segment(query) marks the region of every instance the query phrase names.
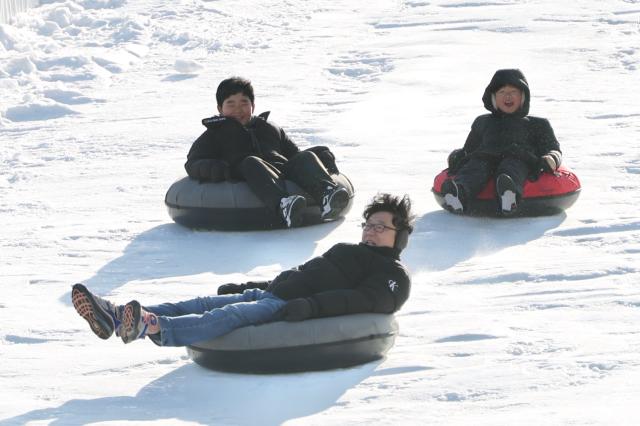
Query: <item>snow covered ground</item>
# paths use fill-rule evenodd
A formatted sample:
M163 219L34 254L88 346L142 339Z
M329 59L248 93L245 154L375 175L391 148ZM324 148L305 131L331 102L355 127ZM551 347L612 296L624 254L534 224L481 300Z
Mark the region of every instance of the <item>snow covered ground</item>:
M0 325L0 425L153 424L277 425L432 424L636 424L640 387L640 103L640 2L636 0L522 1L315 0L262 2L247 0L48 0L0 27ZM159 348L147 341L124 347L119 340L99 341L69 304L70 284L81 282L121 303L136 298L148 303L213 293L220 283L270 277L325 250L338 241L357 241L361 207L378 191L411 194L419 219L404 259L413 273L412 297L397 315L402 332L385 360L351 369L317 373L263 376L210 372L192 363L182 348ZM251 78L257 90L257 112L272 110L272 117L299 145L328 144L358 191L354 208L344 221L304 229L241 233L195 232L173 224L166 212L162 197L171 183L184 175L183 164L192 141L203 131L199 120L215 112L214 90L221 79L236 74ZM566 164L576 171L584 188L579 201L564 214L550 217L506 220L459 217L440 210L429 191L433 178L444 166L447 153L463 144L473 118L483 113L480 97L495 69L519 66L525 73L532 89L531 114L549 118L564 151Z

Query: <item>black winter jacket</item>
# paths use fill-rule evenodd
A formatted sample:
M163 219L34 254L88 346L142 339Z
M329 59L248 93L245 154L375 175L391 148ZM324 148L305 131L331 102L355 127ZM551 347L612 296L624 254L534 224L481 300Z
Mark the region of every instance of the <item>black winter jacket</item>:
M410 279L406 268L400 263L398 250L386 247L375 247L362 244L351 244L341 243L335 245L323 255L312 259L295 269L285 271L277 276L266 289L284 300L299 298L307 298L312 307L312 317L323 317L359 313L391 313L397 311L408 298L410 290Z
M351 244L341 243L335 245L323 255L312 259L294 269L284 271L270 282L251 282L234 286L234 292L241 292L248 288L258 288L265 289L284 300L304 298L310 303L312 310L312 318L361 313L391 313L397 311L409 297L411 284L409 275L405 267L399 262L399 251L393 248L368 246L364 244Z
M561 160L560 147L549 121L543 118L528 116L530 101L530 93L528 84L524 76L518 69L498 70L485 90L482 98L485 108L492 113L479 116L474 121L462 151L449 165L450 173L454 173L470 158L476 157L500 159L508 156L518 158L528 164L531 173L537 172L540 166L540 157L547 154L553 153L559 165ZM505 114L494 106L492 95L499 89L508 84L518 87L523 93L524 102L521 108L513 114Z
M188 154L185 166L188 175L194 179L217 182L227 178L242 179L240 168L241 161L248 156L257 156L277 167L283 166L293 155L299 152L299 148L292 142L281 128L267 121L269 113L267 112L258 116L254 116L245 128L238 120L221 116L215 116L201 120L203 124L207 129L193 144Z

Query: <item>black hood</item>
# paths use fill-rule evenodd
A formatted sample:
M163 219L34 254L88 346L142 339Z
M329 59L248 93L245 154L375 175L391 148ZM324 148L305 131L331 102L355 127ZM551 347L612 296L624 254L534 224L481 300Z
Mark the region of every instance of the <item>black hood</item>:
M485 90L482 98L485 108L494 114L500 115L504 114L495 108L492 101L492 95L502 87L508 84L519 88L524 93L524 102L522 106L514 115L521 117L528 115L530 103L530 93L528 83L523 73L518 69L501 69L496 72Z

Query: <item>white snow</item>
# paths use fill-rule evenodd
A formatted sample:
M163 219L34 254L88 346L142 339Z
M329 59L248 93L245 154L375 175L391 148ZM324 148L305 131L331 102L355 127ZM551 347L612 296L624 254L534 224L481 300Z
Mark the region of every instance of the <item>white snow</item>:
M0 277L0 425L75 424L355 425L382 424L636 424L640 377L640 179L640 79L640 4L637 0L529 1L380 1L120 0L48 0L0 25ZM412 297L397 315L401 332L385 360L346 370L288 375L239 375L208 371L190 362L183 348L159 348L147 341L130 344L97 339L69 304L70 285L79 281L120 303L134 298L149 303L215 293L219 284L269 277L321 253L338 241L358 241L361 208L378 191L411 194L419 218L404 259L413 273ZM264 232L195 232L172 223L163 204L164 193L173 181L183 176L187 150L202 130L200 119L215 114L215 89L220 79L241 74L255 82L257 112L272 110L272 117L299 145L328 144L358 191L353 209L344 221L302 229ZM435 176L445 165L447 153L462 146L473 119L484 112L480 98L495 69L521 67L532 86L531 114L550 118L567 163L579 175L584 189L578 202L563 215L504 220L455 216L439 208L429 191Z
M10 21L12 17L19 13L24 11L31 7L37 6L39 2L38 0L2 0L2 3L0 3L0 23L5 23Z

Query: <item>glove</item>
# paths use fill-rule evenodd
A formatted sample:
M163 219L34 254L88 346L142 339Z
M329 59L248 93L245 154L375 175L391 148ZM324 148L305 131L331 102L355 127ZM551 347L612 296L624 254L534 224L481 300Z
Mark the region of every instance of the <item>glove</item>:
M309 151L314 153L318 158L330 174L338 174L339 172L336 163L335 155L331 152L329 148L325 146L315 146L307 149L304 151Z
M561 161L561 154L557 151L551 151L540 158L539 163L540 169L546 172L552 173L557 170L560 165Z
M448 167L450 169L454 169L458 167L460 162L466 157L466 152L462 148L460 149L456 149L452 151L449 155L447 159Z
M241 293L244 291L244 285L238 284L234 284L230 283L228 284L224 284L218 287L217 294L220 295L236 294Z
M551 173L556 170L555 164L555 160L549 155L545 155L541 157L540 162L540 166L543 171Z
M298 299L293 299L287 302L284 307L283 312L284 319L287 321L302 321L306 319L311 318L313 314L313 308L312 304L310 300L305 298L296 298Z

